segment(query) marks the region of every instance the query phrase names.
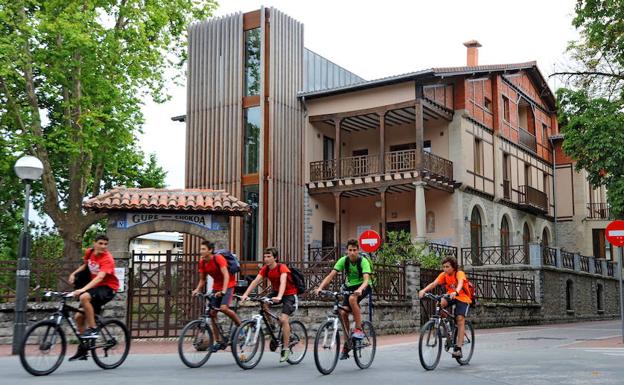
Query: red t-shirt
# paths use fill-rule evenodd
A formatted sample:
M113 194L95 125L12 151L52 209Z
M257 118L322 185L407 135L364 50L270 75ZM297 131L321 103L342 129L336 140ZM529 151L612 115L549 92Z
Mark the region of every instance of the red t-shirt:
M280 284L280 278L282 273L287 273L287 278L286 287L283 295L297 295L297 289L293 283L290 269L284 264L278 263L276 268L271 270L267 265L260 270L259 275L263 277L268 278L271 283L272 290L277 293L279 292Z
M119 281L115 274L115 264L113 256L107 251L98 255L88 249L85 254L84 259L91 274L91 279L95 278L99 272L105 272L106 274L103 280L95 286L107 286L116 292L119 288Z
M199 272L205 276L206 274L210 275L213 279L213 290L218 291L223 289L224 282L224 277L221 271L221 267L225 267L227 269L228 265L227 260L223 256L219 254L215 254L209 261L205 261L202 257L199 262ZM230 288L234 288L236 284L235 274L230 274L229 281L227 287Z

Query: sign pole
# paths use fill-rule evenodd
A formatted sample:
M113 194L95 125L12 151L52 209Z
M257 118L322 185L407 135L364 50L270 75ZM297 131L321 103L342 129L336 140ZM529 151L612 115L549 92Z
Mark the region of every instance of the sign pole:
M622 281L622 263L624 259L624 246L621 246L619 256L618 272L617 277L618 275L620 306L620 310L622 333L622 341L624 344L624 297Z

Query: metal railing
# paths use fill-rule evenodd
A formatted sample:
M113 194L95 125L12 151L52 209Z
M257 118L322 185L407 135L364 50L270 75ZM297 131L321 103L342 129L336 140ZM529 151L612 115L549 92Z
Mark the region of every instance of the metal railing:
M428 246L430 251L443 258L444 257L453 256L451 257L457 258L458 251L457 247L440 244L434 243L429 243Z
M547 194L539 190L527 185L519 186L519 204L522 205L538 209L542 211L548 211L548 198Z
M336 162L333 158L329 160L310 162L310 179L312 182L324 180L331 180L336 178Z
M500 271L498 274L484 273L469 273L468 277L474 284L476 288L476 297L480 300L508 302L516 302L531 303L535 302L535 284L534 279L503 275Z
M607 276L612 277L616 276L615 275L615 271L614 266L615 266L614 262L610 261L607 261Z
M556 249L554 248L549 247L545 246L542 246L542 257L543 265L548 266L556 266Z
M335 246L323 247L312 247L308 244L308 255L309 261L313 262L322 261L333 261L337 260L336 256L336 252L337 248Z
M594 270L595 274L599 274L602 275L603 273L602 263L602 259L598 258L594 258Z
M535 135L534 135L527 131L521 128L519 128L519 144L534 152L536 152L537 148L537 141Z
M613 219L610 212L610 206L606 203L591 203L587 204L588 214L587 219L602 219L604 220L609 219Z
M589 272L590 260L591 259L587 256L580 256L580 271L587 272Z
M575 268L575 261L574 254L570 252L563 251L559 252L561 253L562 263L562 267L567 269L574 270Z
M492 246L476 248L461 248L461 265L467 265L477 266L486 265L500 265L523 264L529 264L528 257L525 245L522 245L505 247L499 246Z

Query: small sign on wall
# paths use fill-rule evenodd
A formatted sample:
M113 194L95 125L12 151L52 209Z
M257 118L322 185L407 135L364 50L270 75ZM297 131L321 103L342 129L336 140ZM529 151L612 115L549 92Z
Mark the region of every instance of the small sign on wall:
M117 278L119 282L119 288L117 292L124 292L125 290L125 286L126 268L122 267L116 267L115 270L115 275Z
M116 228L125 229L142 224L157 221L176 221L190 223L212 231L222 230L220 224L212 221L212 216L208 214L172 214L150 213L126 213L125 218L116 222Z

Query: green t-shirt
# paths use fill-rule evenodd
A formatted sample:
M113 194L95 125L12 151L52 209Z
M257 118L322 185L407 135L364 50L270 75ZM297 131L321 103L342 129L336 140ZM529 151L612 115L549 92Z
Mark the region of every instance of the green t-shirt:
M350 260L349 270L346 274L346 283L348 287L359 285L363 284L363 277L360 277L358 267L358 262L351 262ZM371 265L368 259L364 257L361 257L362 274L369 273L367 274L372 274L372 270ZM334 266L334 270L341 272L345 269L346 260L349 256L344 256L338 260ZM369 286L372 282L369 278Z

